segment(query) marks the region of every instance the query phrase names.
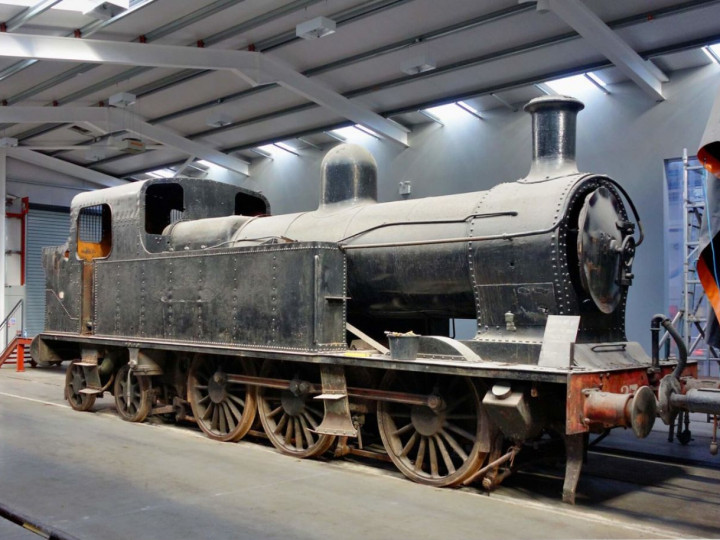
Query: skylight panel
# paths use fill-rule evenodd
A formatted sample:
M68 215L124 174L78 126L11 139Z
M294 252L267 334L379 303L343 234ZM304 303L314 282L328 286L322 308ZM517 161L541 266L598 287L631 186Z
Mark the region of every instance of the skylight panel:
M591 90L600 90L583 74L554 80L544 82L544 84L559 94L573 96L581 93L585 93Z

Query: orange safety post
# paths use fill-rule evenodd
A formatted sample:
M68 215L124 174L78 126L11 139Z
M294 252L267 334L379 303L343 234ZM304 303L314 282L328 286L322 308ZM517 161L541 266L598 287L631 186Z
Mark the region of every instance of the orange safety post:
M25 372L24 364L24 360L25 346L23 343L18 343L17 348L16 368L16 372Z

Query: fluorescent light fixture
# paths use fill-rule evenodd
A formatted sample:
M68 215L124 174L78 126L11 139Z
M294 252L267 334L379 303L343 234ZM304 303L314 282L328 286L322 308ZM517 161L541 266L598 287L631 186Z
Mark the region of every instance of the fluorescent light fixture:
M553 80L543 83L559 94L564 95L572 96L579 93L584 93L591 89L599 90L598 89L595 84L586 77L585 74L582 74Z
M284 142L278 142L259 146L249 150L267 158L271 158L288 153L295 156L299 156L296 149Z
M162 168L146 173L155 177L156 178L173 178L175 174L175 172L167 168Z
M470 105L463 101L459 101L454 104L466 112L479 119L483 119L482 118L479 111Z
M353 127L367 135L368 135L379 140L381 139L380 135L371 129L359 124L357 124L353 126Z
M346 141L359 135L356 129L352 126L347 126L349 127L345 127L332 130L330 133L337 136L341 140Z
M593 73L585 73L585 76L595 87L601 91L606 94L610 93L605 82L599 77Z
M296 36L303 39L309 40L324 37L335 32L336 28L336 23L331 19L321 16L301 23L296 26Z
M124 92L116 93L109 97L108 104L115 107L121 108L125 108L132 105L136 102L136 95L130 93Z
M279 151L272 145L265 145L255 148L251 148L250 151L255 153L261 156L272 160L274 153Z
M442 124L450 122L455 122L460 120L467 119L469 111L465 108L454 103L447 104L425 109L423 111L436 119Z
M288 153L292 154L296 156L299 156L297 149L294 148L288 144L283 142L277 142L272 145Z
M401 65L401 71L409 75L413 75L430 71L436 69L437 64L435 59L427 53L425 53L405 60Z
M546 83L537 83L533 85L536 88L545 95L552 95L555 93L552 89L548 88Z
M711 46L702 47L702 50L709 59L716 64L720 64L720 44L710 45Z
M372 130L362 125L356 124L356 125L335 129L330 132L325 132L343 142L348 141L358 141L367 140L367 137L371 137L376 139L380 139L380 136Z
M4 138L0 138L0 148L10 148L17 147L18 145L18 139L13 137L2 137Z
M607 83L593 72L589 72L585 74L585 76L598 85L605 88L607 87Z
M231 124L232 120L230 116L224 112L218 111L214 111L207 117L206 121L206 125L218 128L226 126Z

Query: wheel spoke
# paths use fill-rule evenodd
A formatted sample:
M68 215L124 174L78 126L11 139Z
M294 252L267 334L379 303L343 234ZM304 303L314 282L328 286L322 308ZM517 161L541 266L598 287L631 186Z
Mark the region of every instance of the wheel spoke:
M312 446L315 442L314 439L313 434L310 430L304 416L300 414L299 419L300 423L307 442L308 447Z
M289 415L287 413L283 413L283 414L280 420L277 424L274 430L274 434L278 435L281 433L289 419Z
M218 424L219 408L216 403L214 405L212 414L211 425L211 429L215 431L219 430L218 429Z
M235 420L240 421L242 417L242 413L237 407L231 400L226 400L223 404L223 406L228 408L228 416L234 415Z
M301 431L300 420L296 417L294 419L295 443L296 450L301 451L303 450L303 437Z
M294 428L294 423L293 418L289 417L289 415L288 414L287 430L286 428L285 437L285 443L288 447L289 446L293 436Z
M223 402L222 406L225 412L226 418L228 425L228 432L234 432L237 426L236 418L239 422L239 418L240 417L235 417L233 412L229 406L229 402Z
M430 460L431 476L435 478L439 477L438 463L437 456L437 452L435 446L434 438L428 437L427 440L428 440L429 454Z
M233 401L238 404L242 407L244 408L245 406L245 401L237 396L234 395L230 393L228 393L228 397Z
M407 456L414 446L419 436L417 432L414 432L403 448L400 454L400 456Z
M470 441L474 443L476 440L476 436L463 429L448 422L444 423L444 427L452 431Z
M399 436L413 429L413 426L412 421L404 426L396 430L392 433L395 436Z
M434 440L439 450L448 473L449 474L453 474L456 470L451 458L445 445L443 441L439 435L435 435Z
M317 421L314 419L312 417L307 411L303 411L302 415L307 421L313 429L317 429L318 425Z
M427 440L424 436L421 436L417 454L414 467L416 471L421 472L423 466L425 455Z
M283 409L282 405L280 405L269 413L267 414L267 418L273 418L282 411L283 411Z
M202 417L202 420L206 421L210 419L212 415L212 412L215 406L215 404L211 402L206 409Z
M228 425L226 416L225 409L220 403L218 406L218 421L219 419L218 430L223 434L228 432Z
M450 446L454 451L464 462L468 457L464 450L463 450L453 436L443 429L441 429L440 433L445 439Z

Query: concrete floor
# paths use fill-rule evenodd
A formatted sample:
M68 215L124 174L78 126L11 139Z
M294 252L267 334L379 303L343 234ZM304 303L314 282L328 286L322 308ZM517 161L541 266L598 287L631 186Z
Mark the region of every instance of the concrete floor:
M536 469L516 475L490 497L474 489L436 489L410 483L392 469L344 461L299 460L280 455L268 446L244 441L237 444L212 442L191 426L131 424L116 418L111 398L97 401L94 414L73 412L62 399L63 369L31 370L18 374L8 367L0 369L0 502L81 539L233 539L408 538L412 539L525 538L639 538L720 537L720 470L649 463L610 456L592 455L580 483L577 507L560 503L560 469ZM37 536L0 519L0 539L23 540Z

